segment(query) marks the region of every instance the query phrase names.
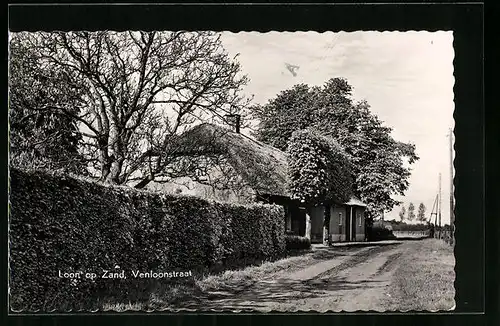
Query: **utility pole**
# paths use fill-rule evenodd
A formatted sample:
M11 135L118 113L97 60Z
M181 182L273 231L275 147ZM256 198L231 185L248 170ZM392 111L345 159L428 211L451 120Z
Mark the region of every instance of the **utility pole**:
M437 222L437 215L438 196L439 196L437 193L433 204L432 210L430 214L429 224L431 224L432 224L431 231L431 234L430 234L434 239L436 230ZM434 221L433 225L432 222L432 218L434 214Z
M449 139L449 144L450 166L450 230L451 234L450 236L452 246L454 243L454 229L455 231L454 224L455 220L454 211L454 181L453 154L453 130L454 129L450 128Z
M432 223L432 218L434 215L434 226L437 226L437 215L438 206L437 208L438 202L438 196L440 195L436 195L433 205L432 210L430 214L430 223Z
M441 173L439 173L439 197L438 214L438 219L439 231L439 238L441 238L441 216L442 200L441 183Z

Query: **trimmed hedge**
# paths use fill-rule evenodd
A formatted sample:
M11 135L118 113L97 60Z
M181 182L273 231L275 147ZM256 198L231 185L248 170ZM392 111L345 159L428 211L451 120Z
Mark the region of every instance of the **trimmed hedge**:
M285 237L286 245L286 249L289 250L293 250L308 249L312 246L311 245L310 239L306 237L295 235L288 235L288 233Z
M130 271L188 271L197 272L222 269L228 266L242 266L260 259L272 260L285 256L285 246L283 210L280 206L268 205L237 206L232 204L213 202L193 197L158 194L121 187L112 187L84 181L66 176L37 172L29 172L11 169L10 216L10 302L12 310L35 311L61 311L98 309L100 300L111 297L116 302L146 300L158 280L133 278ZM95 280L72 280L59 277L59 272L85 271L98 274ZM104 270L126 271L127 279L101 279L98 275ZM161 282L176 282L176 279L160 279Z
M372 227L368 229L368 233L367 235L368 241L373 241L392 240L397 239L392 230L383 225L375 223Z
M429 229L429 225L427 223L417 224L408 224L404 222L396 221L386 221L387 224L388 222L391 226L393 231L425 231Z

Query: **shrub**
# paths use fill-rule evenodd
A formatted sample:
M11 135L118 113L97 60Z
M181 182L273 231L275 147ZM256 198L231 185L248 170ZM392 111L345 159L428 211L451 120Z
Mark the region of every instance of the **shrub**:
M287 235L285 236L286 244L286 249L288 250L292 250L309 249L311 246L310 240L306 237L295 235Z
M112 297L116 303L148 299L150 291L159 282L178 282L183 279L136 279L131 274L131 270L148 271L182 271L203 272L229 265L246 264L253 259L273 260L282 257L285 253L283 208L272 205L254 205L242 206L213 202L198 198L175 195L163 195L121 187L105 186L60 175L11 169L10 216L10 301L12 310L36 311L94 309L99 308L99 300ZM65 272L81 271L97 273L96 280L82 279L76 281L59 277L58 271ZM114 270L126 272L127 279L101 279L103 270Z
M396 221L388 221L385 223L389 223L392 227L393 231L425 231L429 229L429 225L427 223L413 224L408 224L404 222Z
M375 222L372 227L368 229L368 235L367 233L368 241L377 241L388 240L392 240L396 239L396 238L393 233L392 228L390 225L384 225L383 223L379 223Z

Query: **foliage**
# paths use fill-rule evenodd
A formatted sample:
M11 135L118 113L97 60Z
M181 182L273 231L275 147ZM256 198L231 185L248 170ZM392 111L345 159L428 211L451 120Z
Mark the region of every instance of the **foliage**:
M339 78L333 78L325 83L322 87L311 87L303 84L297 85L290 89L283 91L265 105L252 107L253 116L260 121L256 136L260 140L284 150L294 131L312 127L318 130L322 134L336 139L351 159L354 184L354 194L368 204L368 214L373 216L380 212L390 210L399 203L390 197L395 194L402 196L409 186L410 168L405 166L406 162L410 164L418 160L414 145L399 142L391 137L391 128L386 127L370 110L368 103L364 101L354 103L351 97L352 89L345 79Z
M425 231L429 229L430 225L426 223L424 224L408 224L404 222L396 221L387 221L385 222L391 225L393 231Z
M242 206L213 202L193 197L162 195L120 187L105 186L60 175L11 169L10 213L10 301L12 310L45 311L73 309L96 309L101 300L111 297L116 303L132 300L147 300L151 290L159 283L174 284L182 279L135 279L130 271L184 271L191 270L193 274L210 270L220 270L229 266L242 266L260 259L276 259L284 255L285 247L283 209L278 206L260 205ZM84 279L73 281L59 277L58 271L65 272L81 271L97 273L99 277L94 280ZM124 271L128 279L100 279L103 270Z
M285 237L286 245L286 249L289 250L294 250L309 249L311 246L310 239L306 237L295 235L286 235Z
M405 206L402 206L400 213L399 211L399 216L401 221L404 221L406 213L406 209Z
M397 238L393 235L393 231L391 225L384 223L378 222L374 222L372 226L368 229L367 237L368 241L374 241L393 240Z
M413 203L410 203L408 207L408 219L409 221L413 221L414 220L416 216L415 215L415 207Z
M10 138L10 160L13 165L28 168L60 170L76 173L83 173L85 167L82 156L78 151L78 145L81 140L76 121L71 115L65 115L55 110L49 110L59 101L64 101L71 105L70 114L78 114L78 108L75 104L80 92L66 83L61 71L48 69L44 67L36 68L36 58L34 52L15 39L10 43L9 80L9 116Z
M417 219L419 221L426 221L426 215L425 217L426 208L424 204L422 203L420 203L418 208Z
M257 105L251 108L259 122L259 126L256 135L259 140L283 151L286 151L290 137L294 131L305 129L313 124L313 115L314 109L311 100L311 91L307 85L301 84L293 87L292 89L283 91L266 105L262 106Z
M345 202L350 199L352 192L352 184L351 173L348 159L342 149L336 142L313 131L309 130L295 131L289 141L289 145L287 151L288 156L289 182L288 186L291 194L291 198L304 203L313 204L319 204L325 201L334 201Z
M152 180L169 176L171 170L183 157L200 155L200 153L178 153L172 145L184 132L201 121L213 120L221 122L226 114L242 112L248 102L240 94L240 90L247 82L246 76L241 76L239 63L224 50L219 35L211 32L116 32L110 31L82 32L21 33L12 34L13 42L18 42L35 54L29 70L33 75L45 70L57 72L56 80L68 87L58 88L59 95L51 105L35 108L63 114L77 120L79 124L78 132L82 139L82 151L94 177L112 184L133 184L138 188L143 188Z

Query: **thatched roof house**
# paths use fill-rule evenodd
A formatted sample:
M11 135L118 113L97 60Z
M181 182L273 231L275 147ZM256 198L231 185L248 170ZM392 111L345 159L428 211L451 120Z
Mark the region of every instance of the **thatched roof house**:
M253 139L243 134L233 132L227 128L207 123L203 123L193 128L182 135L175 144L175 151L186 155L205 156L217 161L202 173L206 180L201 182L202 177L194 181L192 177L187 177L175 179L171 183L163 184L153 182L147 187L154 190L172 192L180 189L183 193L218 199L223 199L238 202L251 202L269 195L285 198L290 197L287 188L287 165L286 154L278 149Z
M242 134L233 132L226 128L207 123L195 127L186 133L183 138L184 145L183 149L196 151L211 150L224 156L232 167L253 190L260 194L269 194L288 197L289 195L286 188L287 172L287 163L286 154L278 149L271 146L255 140Z
M246 187L231 200L238 202L242 198L253 201L257 200L279 204L284 206L287 213L287 229L294 229L300 234L305 234L311 237L322 237L322 230L325 207L306 208L299 203L290 199L290 194L287 188L287 155L283 151L226 128L206 123L197 126L183 134L175 146L179 153L206 155L212 157L223 158L225 163L230 166L233 172ZM363 212L366 205L355 197L346 203L332 203L330 214L333 222L330 233L338 235L338 240L364 240L364 219L356 224L350 222L355 214L352 208L356 208L358 212ZM192 186L186 185L185 193L203 196L204 193L199 191L200 185L195 182L184 180ZM153 182L149 188L165 191L168 185L157 186ZM337 226L342 223L344 217L345 232ZM214 175L218 173L215 168L206 173ZM311 227L307 230L307 223L311 223L311 216L313 223L311 236Z

